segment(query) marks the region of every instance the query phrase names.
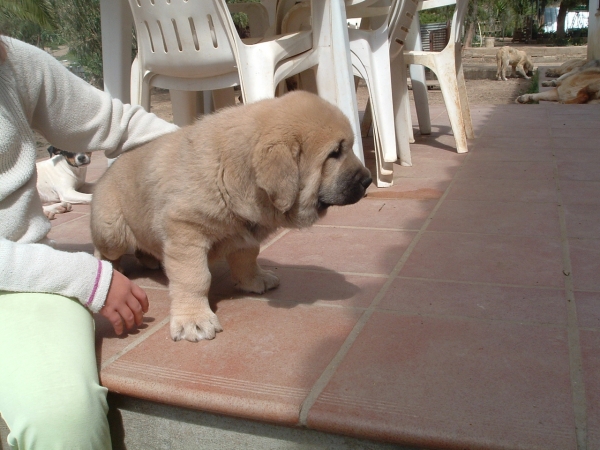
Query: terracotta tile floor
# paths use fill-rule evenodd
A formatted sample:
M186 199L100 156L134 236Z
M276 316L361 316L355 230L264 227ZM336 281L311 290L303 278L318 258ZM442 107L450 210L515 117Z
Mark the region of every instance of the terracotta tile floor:
M600 440L600 142L588 132L600 124L600 105L538 105L472 106L477 138L470 142L469 154L456 155L444 108L432 106L433 135L419 136L412 146L414 167L396 166L395 186L387 189L370 188L366 198L354 206L332 209L326 218L309 230L280 232L265 244L259 260L280 275L281 287L260 297L234 292L224 264L215 265L211 301L225 330L213 341L196 343L174 342L169 338L167 281L163 273L142 270L132 258L125 260L129 275L147 290L152 305L142 328L123 337L116 337L107 323L98 318L97 342L103 383L112 391L151 400L233 416L433 449L598 449ZM51 235L62 249L92 251L88 227L89 207L81 206L55 220ZM91 179L107 165L101 155L94 158Z

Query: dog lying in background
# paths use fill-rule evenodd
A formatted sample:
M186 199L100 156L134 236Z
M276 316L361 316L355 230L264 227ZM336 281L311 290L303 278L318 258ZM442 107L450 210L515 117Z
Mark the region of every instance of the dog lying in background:
M496 76L497 80L501 80L506 81L506 71L510 65L512 68L512 76L520 75L528 80L532 76L534 67L530 57L524 51L518 50L509 46L503 46L498 51L496 55L497 67L497 71Z
M279 285L279 278L272 272L261 268L257 262L261 242L279 228L308 228L333 205L348 205L359 201L372 181L370 173L353 153L354 134L349 121L341 110L325 100L305 91L294 91L281 97L223 109L177 131L121 155L98 181L91 210L91 230L97 256L110 261L117 267L121 257L132 247L143 264L161 261L168 277L171 302L170 333L174 340L196 341L213 338L222 328L208 301L211 278L208 261L220 257L226 258L235 285L241 290L260 294Z
M545 76L554 78L559 77L568 73L576 69L581 67L587 63L587 59L583 58L576 59L572 59L567 61L558 67L556 68L550 68L545 71Z
M542 82L542 86L547 87L555 87L562 83L564 79L576 73L587 69L596 67L600 67L600 60L592 60L588 62L587 60L571 60L573 61L577 61L577 64L572 64L570 70L564 73L565 68L561 69L560 72L563 72L557 79ZM557 69L554 73L558 73L559 71ZM548 77L548 70L546 74Z
M597 65L579 71L575 71L556 80L556 87L546 91L534 94L527 94L517 97L516 103L529 103L537 101L552 101L567 104L600 103L600 67Z
M37 163L37 190L43 205L45 215L51 220L55 218L56 214L72 210L71 204L90 204L92 199L92 194L80 191L90 192L92 184L85 182L87 167L91 161L91 152L70 153L51 146L47 148L51 158Z

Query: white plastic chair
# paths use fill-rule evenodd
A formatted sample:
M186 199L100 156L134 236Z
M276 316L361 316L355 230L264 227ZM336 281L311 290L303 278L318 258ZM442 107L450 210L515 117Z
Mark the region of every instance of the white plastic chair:
M378 187L390 186L393 182L393 164L408 147L408 141L397 139L396 126L407 127L404 115L406 109L407 93L405 87L396 86L393 93L393 79L390 55L398 56L402 49L404 40L417 9L417 0L371 1L348 0L346 4L347 16L351 18L358 17L362 19L360 29L348 29L354 74L365 80L368 89L373 125L373 133L375 148ZM400 136L404 136L404 130L400 130ZM385 16L380 15L388 9Z
M383 16L377 25L371 28L348 29L350 43L351 59L354 75L365 80L373 108L374 134L376 165L376 181L378 187L387 187L393 184L393 164L398 158L395 131L395 117L400 114L395 108L392 90L390 63L390 49L395 47L396 54L400 53L403 44L389 39L392 34L399 33L405 37L417 7L417 0L347 0L346 5L347 18L361 17L365 25L365 18ZM281 23L280 30L285 31L303 30L310 27L309 15L310 7L307 1L293 5L283 4L289 7ZM302 89L310 89L309 83L303 77L302 82ZM406 109L402 106L402 115ZM281 15L281 9L277 12Z
M156 86L171 90L175 122L182 126L195 120L195 91L214 91L216 108L232 102L231 87L240 84L244 102L249 103L274 96L276 84L287 77L312 67L319 67L317 81L319 95L342 109L348 115L356 134L359 128L355 94L351 84L352 76L346 27L341 26L346 21L344 7L336 0L313 0L312 11L313 26L311 30L265 38L239 39L225 0L129 0L138 38L138 58L132 69L132 100L148 108L150 87ZM353 149L356 154L362 156L362 143L358 138Z
M150 110L150 90L154 86L170 90L173 107L174 122L181 126L192 123L196 116L195 91L212 91L216 108L235 104L232 87L240 84L234 56L226 30L229 22L223 21L213 1L129 0L130 6L133 16L138 42L138 56L132 65L131 90L131 102ZM310 40L303 35L305 47L310 48ZM256 4L256 9L263 8L260 4Z
M424 0L419 10L430 9L457 3L455 9L452 20L449 42L441 52L424 51L421 49L419 31L419 20L414 20L406 44L404 52L404 59L407 64L416 64L428 67L435 73L438 79L455 139L458 153L468 152L467 139L474 139L474 134L463 71L461 53L461 38L463 22L468 5L468 0ZM413 71L411 67L411 78L413 82L413 91L420 129L422 134L429 134L431 129L428 106L427 91L424 76L424 71ZM402 165L411 165L410 154L406 160L402 161Z

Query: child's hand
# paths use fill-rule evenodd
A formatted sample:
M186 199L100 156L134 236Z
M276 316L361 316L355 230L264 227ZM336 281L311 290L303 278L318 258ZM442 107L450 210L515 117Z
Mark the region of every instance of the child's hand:
M113 270L112 280L104 306L100 309L100 313L110 321L113 326L115 333L119 336L123 331L123 321L125 324L126 330L142 324L143 314L148 311L148 299L145 291L118 271Z

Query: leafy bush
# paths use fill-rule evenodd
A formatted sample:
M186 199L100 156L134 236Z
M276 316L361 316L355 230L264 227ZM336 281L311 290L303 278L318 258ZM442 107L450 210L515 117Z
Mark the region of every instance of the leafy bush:
M62 37L76 63L82 67L88 81L97 86L102 86L102 51L100 17L100 7L99 0L55 0L55 9L58 19L59 29Z
M575 46L587 44L588 28L571 28L566 31L564 38L559 38L556 32L550 32L538 31L537 38L538 41L559 46L566 46L571 45Z

